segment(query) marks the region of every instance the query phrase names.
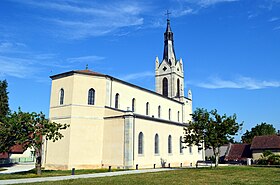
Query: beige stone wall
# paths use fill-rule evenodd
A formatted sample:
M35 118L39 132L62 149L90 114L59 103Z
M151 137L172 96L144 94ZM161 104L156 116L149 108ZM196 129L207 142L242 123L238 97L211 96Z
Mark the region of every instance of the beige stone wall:
M45 145L44 157L43 161L46 169L69 169L74 168L78 169L108 167L109 166L122 168L127 165L134 167L138 163L140 168L150 168L155 164L159 167L161 158L165 160L173 166L180 166L180 162L187 166L199 159L202 159L202 154L197 154L197 147L193 147L193 152L191 155L186 148L183 154L179 154L179 139L183 134L183 127L172 124L164 123L164 121L143 119L141 118L131 119L131 113L129 119L125 118L127 107L131 107L133 98L136 98L135 109L135 114L146 115L146 102L149 102L150 106L148 118L158 118L158 106L161 105L161 119L165 120L169 120L169 107L171 110L171 122L178 122L178 110L180 113L179 120L180 124L190 119L189 115L191 112L191 101L189 100L183 104L120 82L106 77L94 76L79 74L74 75L53 80L52 84L50 106L50 120L55 122L70 124L70 128L62 131L64 138L54 143L49 140ZM143 132L145 138L144 155L138 155L137 149L139 132ZM159 133L160 145L160 155L154 155L154 139L155 133ZM88 105L88 91L91 87L95 90L95 105ZM168 154L167 149L167 139L169 134L172 135L172 146L173 150L172 154ZM59 106L59 92L62 87L64 90L64 104ZM120 96L120 105L119 109L115 109L115 95L117 92ZM127 139L132 137L131 142ZM131 155L128 153L131 149Z

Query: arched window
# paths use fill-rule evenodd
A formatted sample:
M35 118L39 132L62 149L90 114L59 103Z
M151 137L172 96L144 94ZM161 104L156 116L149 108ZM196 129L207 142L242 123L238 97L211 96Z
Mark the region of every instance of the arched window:
M157 133L155 136L155 139L154 143L155 141L154 146L154 152L155 154L159 154L159 137Z
M180 150L179 150L182 155L183 152L182 140L182 136L180 136L179 144Z
M135 112L136 101L134 97L132 100L132 112Z
M59 104L62 105L64 104L64 90L62 87L60 90L60 96L59 101L60 99Z
M92 87L88 92L88 105L94 105L95 103L95 91Z
M169 118L170 121L171 119L171 111L170 107L168 112Z
M149 115L149 102L147 102L146 105L146 115Z
M172 138L170 134L168 137L168 153L171 154L172 152Z
M180 81L178 77L177 82L177 96L180 97Z
M178 110L177 115L178 122L180 122L180 110L179 112Z
M166 77L162 79L164 80L163 81L162 84L163 82L162 86L162 90L163 96L166 96L167 98L168 94L168 81Z
M115 108L118 109L119 107L119 96L118 92L115 96Z
M140 132L138 138L138 154L143 154L143 149L144 143L143 138L144 140L143 135L143 134L144 133Z
M161 106L158 106L158 118L162 117L161 116Z

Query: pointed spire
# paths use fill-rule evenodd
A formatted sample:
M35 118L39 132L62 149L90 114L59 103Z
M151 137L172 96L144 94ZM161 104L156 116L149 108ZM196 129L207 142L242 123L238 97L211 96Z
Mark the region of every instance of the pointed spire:
M167 19L167 23L166 32L164 34L164 47L163 60L165 60L171 65L175 64L176 62L176 58L174 49L173 32L171 30L170 21L171 20Z

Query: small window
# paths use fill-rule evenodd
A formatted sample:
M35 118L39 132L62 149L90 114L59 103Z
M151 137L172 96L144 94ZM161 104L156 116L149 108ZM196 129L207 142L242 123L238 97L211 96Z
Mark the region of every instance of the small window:
M59 97L60 101L59 104L62 105L64 104L64 90L62 87L60 90L60 99Z
M138 154L143 154L143 143L144 145L143 141L144 143L143 138L143 134L144 133L140 132L138 138Z
M135 98L133 98L132 101L132 112L135 112L135 108L136 104L135 106L136 102Z
M88 105L94 105L95 101L95 91L92 87L88 92Z
M158 106L158 118L162 117L161 116L161 106Z
M172 138L170 134L168 137L168 153L171 154L172 152Z
M189 146L189 153L192 154L192 146Z
M181 155L183 152L182 140L182 136L181 136L179 141L179 145L180 149L179 150Z
M178 77L177 82L177 97L180 97L180 81Z
M180 110L179 112L178 110L177 115L178 122L180 122Z
M171 119L171 111L170 107L168 112L169 118L170 121Z
M115 108L118 109L119 107L119 96L118 92L115 96Z
M159 154L159 137L157 133L155 136L155 143L153 144L155 144L154 148L154 152L155 154Z
M147 102L146 105L146 115L149 115L149 102Z

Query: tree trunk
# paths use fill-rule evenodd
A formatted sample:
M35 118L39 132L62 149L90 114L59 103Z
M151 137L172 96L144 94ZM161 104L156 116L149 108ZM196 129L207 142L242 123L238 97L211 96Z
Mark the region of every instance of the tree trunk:
M213 152L215 156L215 167L218 167L220 154L220 147L216 148L213 148Z
M42 173L41 167L42 163L41 160L42 162L42 150L41 147L35 149L36 151L36 162L35 166L37 174L37 175L41 175Z

